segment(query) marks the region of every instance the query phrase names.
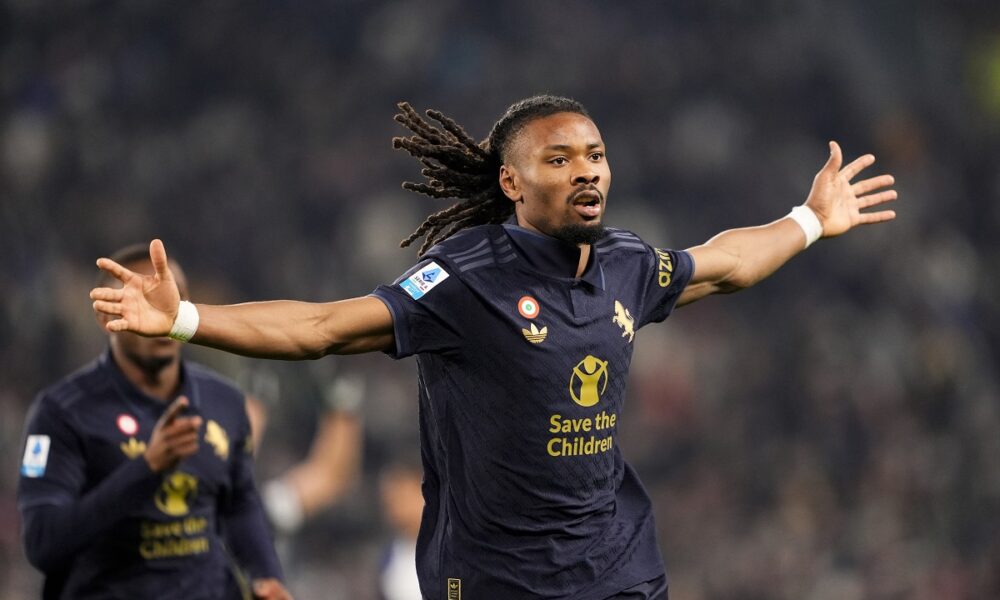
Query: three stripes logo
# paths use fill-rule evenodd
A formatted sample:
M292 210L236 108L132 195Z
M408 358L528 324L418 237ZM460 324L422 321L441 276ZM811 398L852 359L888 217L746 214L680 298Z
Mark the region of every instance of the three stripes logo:
M461 600L461 578L449 578L447 584L447 600Z

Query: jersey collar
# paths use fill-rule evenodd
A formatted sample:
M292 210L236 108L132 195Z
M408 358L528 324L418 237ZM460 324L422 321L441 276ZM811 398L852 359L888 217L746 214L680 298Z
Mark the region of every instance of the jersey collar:
M579 248L549 236L516 225L516 217L511 217L503 226L514 247L532 269L546 275L566 279L574 279L572 275L578 267L579 255ZM597 256L596 248L592 246L588 265L579 280L585 282L595 288L603 290L605 283L603 271Z
M149 396L136 387L125 375L115 361L109 346L101 356L99 360L100 366L108 375L119 392L131 398L161 406L165 409L169 402L165 403L159 399ZM180 384L179 391L176 397L182 395L187 397L192 408L197 404L196 392L192 389L184 360L181 357L180 372Z

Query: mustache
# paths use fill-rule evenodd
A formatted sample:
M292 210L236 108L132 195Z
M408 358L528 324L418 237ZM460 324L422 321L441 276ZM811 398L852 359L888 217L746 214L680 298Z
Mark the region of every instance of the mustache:
M605 199L604 195L597 187L591 184L573 191L567 198L567 203L572 204L581 195L585 193L593 193L597 195L601 203L603 204Z

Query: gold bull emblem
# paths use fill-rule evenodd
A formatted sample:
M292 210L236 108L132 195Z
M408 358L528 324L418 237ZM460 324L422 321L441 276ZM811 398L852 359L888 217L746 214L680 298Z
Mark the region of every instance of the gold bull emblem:
M628 336L628 341L632 342L634 335L634 319L627 308L624 307L620 301L615 300L615 314L611 321L623 329L622 337Z

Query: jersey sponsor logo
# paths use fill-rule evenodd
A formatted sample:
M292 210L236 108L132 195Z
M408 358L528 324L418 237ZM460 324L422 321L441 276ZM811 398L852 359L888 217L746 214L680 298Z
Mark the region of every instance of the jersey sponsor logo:
M204 517L190 516L182 519L177 519L166 521L142 521L140 525L140 538L139 553L145 560L151 560L180 557L207 553L210 549L209 528L208 520Z
M127 443L125 442L120 443L119 447L125 456L132 460L133 460L141 455L146 451L147 447L146 443L143 441L137 441L135 437L130 437Z
M171 474L165 478L160 488L154 495L154 502L157 508L165 514L172 516L184 516L190 511L190 504L193 500L197 492L198 480L194 476L178 471Z
M450 276L441 266L432 261L404 280L399 284L401 288L409 294L413 299L418 300Z
M608 361L604 361L592 355L588 355L573 368L569 385L570 394L575 403L585 407L593 406L599 402L600 396L606 389L608 382Z
M659 249L654 249L658 259L658 283L660 287L668 287L671 282L674 269L674 265L669 252Z
M614 308L615 314L611 321L623 329L622 338L627 336L630 343L634 340L634 319L628 309L619 301L615 299Z
M537 300L530 296L526 295L519 299L517 307L521 316L528 319L534 319L540 314L540 306Z
M447 594L447 600L461 600L461 578L449 578L447 584L448 589Z
M121 414L117 417L116 422L117 426L121 432L128 436L132 436L136 434L138 430L138 424L135 418L128 414Z
M30 478L37 478L43 476L46 469L49 450L51 441L49 435L29 435L27 438L20 473L24 476Z
M228 459L229 453L229 439L227 434L223 428L214 420L208 420L206 424L205 434L204 438L206 442L212 446L216 455L223 460Z
M521 329L522 333L529 342L536 344L543 342L547 336L547 327L543 326L540 330L534 323L530 323L530 329Z

